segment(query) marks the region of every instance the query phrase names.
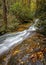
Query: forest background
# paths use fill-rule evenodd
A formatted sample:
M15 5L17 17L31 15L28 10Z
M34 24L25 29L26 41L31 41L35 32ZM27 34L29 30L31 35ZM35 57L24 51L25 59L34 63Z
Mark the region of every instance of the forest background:
M42 31L39 32L45 35L46 35L46 0L0 0L0 35L3 35L1 34L12 32L21 31L28 28L30 25L34 23L34 20L38 18L39 19L41 20L37 23L36 27L37 26L38 28L42 28Z

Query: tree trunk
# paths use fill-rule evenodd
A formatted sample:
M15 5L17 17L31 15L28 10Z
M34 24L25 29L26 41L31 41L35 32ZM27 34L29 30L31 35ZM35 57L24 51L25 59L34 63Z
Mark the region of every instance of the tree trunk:
M28 0L28 6L30 9L31 0Z
M40 16L44 14L43 13L45 10L45 0L36 0L37 7L36 12L36 16Z
M7 11L6 0L2 0L3 8L3 17L5 25L5 32L7 29Z

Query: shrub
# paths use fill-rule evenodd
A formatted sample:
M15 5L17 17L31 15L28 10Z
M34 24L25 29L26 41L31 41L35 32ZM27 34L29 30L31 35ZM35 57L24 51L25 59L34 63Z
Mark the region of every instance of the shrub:
M11 10L12 14L16 16L16 18L17 18L21 21L27 21L33 19L35 13L30 11L32 10L30 9L26 6L24 6L20 3L13 3L15 4L11 5L10 12Z
M8 21L8 32L11 31L12 31L16 30L19 26L20 23L18 19L17 18L13 18L9 23Z

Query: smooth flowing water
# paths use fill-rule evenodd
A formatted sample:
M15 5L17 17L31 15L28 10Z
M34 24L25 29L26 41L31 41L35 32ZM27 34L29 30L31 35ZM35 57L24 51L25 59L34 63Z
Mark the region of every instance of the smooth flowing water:
M31 36L36 32L37 28L36 26L35 28L35 26L39 20L40 19L36 19L34 24L31 26L30 26L28 30L25 30L21 32L18 32L15 34L16 33L12 34L6 34L0 37L0 56L5 54L7 52L11 50L21 43L21 42Z

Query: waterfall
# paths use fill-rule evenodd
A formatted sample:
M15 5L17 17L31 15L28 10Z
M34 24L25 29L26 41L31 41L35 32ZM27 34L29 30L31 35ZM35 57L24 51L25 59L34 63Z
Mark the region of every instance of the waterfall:
M11 50L21 43L23 43L21 42L28 38L34 34L34 32L36 32L37 27L35 27L35 26L39 20L40 19L36 19L34 24L33 25L29 27L30 28L21 32L18 32L15 34L16 33L12 34L6 34L0 37L0 56Z

